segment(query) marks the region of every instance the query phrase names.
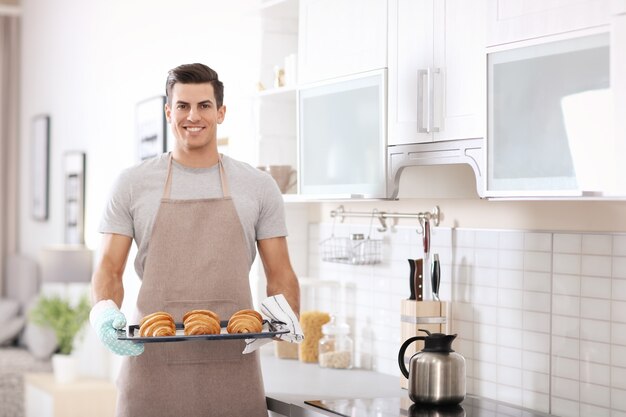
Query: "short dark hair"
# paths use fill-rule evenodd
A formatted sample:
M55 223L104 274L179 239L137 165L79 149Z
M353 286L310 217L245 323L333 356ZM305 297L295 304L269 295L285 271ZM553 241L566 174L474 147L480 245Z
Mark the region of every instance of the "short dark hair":
M168 71L168 75L166 83L166 89L167 103L171 105L171 94L173 86L177 83L186 84L192 84L209 83L213 86L217 107L220 108L223 104L224 87L222 82L219 80L217 72L204 64L196 63L191 64L184 64L172 69Z

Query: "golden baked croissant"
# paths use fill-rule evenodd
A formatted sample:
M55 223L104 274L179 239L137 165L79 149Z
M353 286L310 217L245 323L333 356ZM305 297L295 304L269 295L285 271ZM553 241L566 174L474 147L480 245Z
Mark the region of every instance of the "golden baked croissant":
M220 318L218 314L210 310L198 309L196 310L191 310L184 314L183 319L183 324L188 319L190 315L195 314L202 314L207 315L215 319L218 323L220 322Z
M221 332L221 328L219 316L215 313L209 310L193 310L188 312L183 316L184 332L185 335L219 334Z
M166 312L160 311L150 314L149 314L142 318L140 322L139 337L145 337L174 336L176 333L176 327L172 316Z
M262 316L256 310L244 309L246 310L241 310L233 314L229 320L227 327L227 333L258 333L262 331Z

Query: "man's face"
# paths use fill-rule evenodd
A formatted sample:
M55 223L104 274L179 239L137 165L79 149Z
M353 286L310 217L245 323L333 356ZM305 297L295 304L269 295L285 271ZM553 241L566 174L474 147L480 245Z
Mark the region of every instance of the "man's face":
M187 150L197 150L216 145L217 125L223 122L225 114L225 105L218 110L213 87L210 83L192 84L186 84L176 83L173 87L171 93L171 104L166 104L165 109L167 120L177 140L177 146Z

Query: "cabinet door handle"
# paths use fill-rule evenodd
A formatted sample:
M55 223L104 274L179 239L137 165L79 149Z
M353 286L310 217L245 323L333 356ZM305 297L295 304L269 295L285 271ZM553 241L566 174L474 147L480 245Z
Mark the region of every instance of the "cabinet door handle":
M436 96L435 85L435 77L437 76L441 77L441 72L440 68L435 68L431 71L429 68L429 84L430 88L429 95L429 124L428 122L429 131L436 132L440 132L440 124L435 125L435 118L436 114L435 103L436 97L439 97L440 100L443 100L443 91L440 91L438 96ZM431 80L431 72L434 74ZM442 115L439 113L440 117Z
M428 70L424 69L417 70L417 129L418 133L429 133L428 127L424 123L424 109L428 110L428 99L425 100L424 87L424 81L428 82ZM427 96L429 94L427 91Z

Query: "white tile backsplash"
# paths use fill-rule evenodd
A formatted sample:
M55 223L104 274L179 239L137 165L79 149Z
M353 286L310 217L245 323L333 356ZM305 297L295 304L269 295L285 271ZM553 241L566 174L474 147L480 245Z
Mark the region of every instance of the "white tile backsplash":
M521 388L523 385L523 371L518 367L510 367L502 365L497 367L497 380L499 384L503 384L508 386Z
M588 362L580 362L580 381L588 384L599 385L609 387L610 383L611 368L607 365L599 364Z
M615 278L619 278L626 279L626 257L620 257L622 256L618 257L613 257L612 260L612 277Z
M556 335L552 335L552 355L556 357L561 357L570 358L578 360L580 359L580 346L578 338L572 338Z
M554 294L566 295L579 296L581 292L581 279L579 275L559 274L553 274L552 279L552 288Z
M497 325L503 327L507 328L522 329L524 324L523 310L519 309L498 308L497 313Z
M581 266L581 256L576 254L566 254L554 253L554 260L552 273L565 274L579 275Z
M511 269L522 270L524 262L524 252L517 250L500 250L497 252L498 260L497 267L501 269Z
M611 285L612 285L611 298L614 300L626 300L626 279L613 279Z
M581 259L581 274L585 275L601 277L611 277L611 257L609 256L583 255Z
M551 272L552 268L552 254L548 252L528 251L524 251L524 267L525 271Z
M524 233L516 231L503 231L499 233L499 249L524 250Z
M597 416L596 412L601 410L596 409L599 406L605 406L610 403L610 388L606 386L597 385L585 383L581 383L580 390L580 401L589 408L581 408L581 415L584 416L591 416L589 415ZM594 414L588 414L593 410Z
M535 291L549 293L551 290L551 276L549 272L525 271L524 274L524 278L523 289L527 291Z
M626 390L619 389L615 388L612 388L611 393L611 409L626 412Z
M611 356L611 345L608 343L603 343L595 341L580 340L580 357L583 363L592 363L609 365ZM612 347L615 349L616 345Z
M498 284L499 288L512 289L516 289L520 290L524 288L524 274L522 270L498 269ZM626 279L624 282L626 283Z
M513 348L518 348L523 345L523 331L519 329L515 329L500 327L494 327L494 331L497 335L497 345L501 346Z
M600 299L605 300L611 298L611 278L605 278L593 277L582 276L580 279L580 293L586 297L591 297Z
M579 367L579 361L577 360L561 357L555 356L552 360L552 375L559 378L566 378L572 380L580 380Z
M613 236L613 250L612 255L615 256L626 256L626 236L622 235L617 235Z
M611 383L612 387L624 390L626 390L626 368L616 367L611 367Z
M552 234L548 233L525 233L524 238L524 249L527 251L536 251L551 252L552 248Z
M581 318L584 318L609 321L611 318L611 303L604 299L594 298L590 298L582 297L580 300L580 314Z
M610 343L611 335L611 323L608 321L604 321L585 319L580 319L580 339L583 340L601 342L606 343Z
M449 330L459 336L452 346L466 358L468 392L561 416L626 416L626 235L609 233L537 232L434 228L432 234L432 253L439 253L442 264L442 300L451 301ZM400 301L408 296L408 258L422 258L421 239L413 227L399 227L381 236L385 239L384 260L379 265L357 266L320 262L318 241L332 232L332 223L309 226L309 276L346 283L354 286L346 295L343 308L354 327L355 345L375 370L399 376L396 357L400 341L399 315ZM328 294L321 299L325 307L337 302L337 295ZM359 229L356 224L341 228L335 225L335 235Z
M613 238L611 235L589 234L583 234L582 237L582 254L599 255L612 255Z
M578 234L562 234L558 233L553 236L554 253L561 253L580 254L582 249L582 235Z

